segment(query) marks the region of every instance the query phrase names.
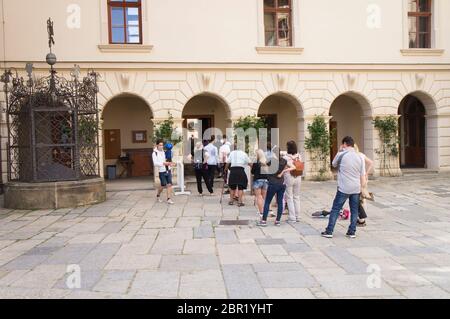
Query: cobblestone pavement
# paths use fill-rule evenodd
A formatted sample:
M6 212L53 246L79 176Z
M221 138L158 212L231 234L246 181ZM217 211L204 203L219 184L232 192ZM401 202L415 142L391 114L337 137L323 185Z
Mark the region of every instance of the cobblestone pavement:
M219 197L179 196L173 206L155 202L155 191L135 191L109 192L107 201L99 205L69 209L29 211L0 210L0 298L267 298L345 298L362 297L385 298L450 298L450 180L449 175L424 175L371 181L371 189L376 195L376 201L368 205L369 218L367 227L358 229L356 240L344 237L348 221L339 221L333 239L326 239L319 236L328 219L312 219L311 212L330 207L336 186L333 181L321 183L304 182L302 186L302 214L300 223L293 225L283 223L281 227L270 226L262 229L255 226L257 216L252 197L246 196L246 206L241 208L219 204ZM251 220L248 226L218 226L220 219L236 219ZM79 283L81 288L69 288Z

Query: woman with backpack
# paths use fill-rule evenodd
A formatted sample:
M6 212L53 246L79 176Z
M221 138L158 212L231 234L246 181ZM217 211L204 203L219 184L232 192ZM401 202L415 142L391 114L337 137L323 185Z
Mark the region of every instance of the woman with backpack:
M287 163L288 167L294 168L288 172L284 173L284 182L286 186L285 194L289 213L288 223L295 223L300 221L300 211L301 207L300 203L300 199L301 177L303 173L304 165L301 156L298 152L297 148L297 144L292 140L287 143L287 153L284 157Z

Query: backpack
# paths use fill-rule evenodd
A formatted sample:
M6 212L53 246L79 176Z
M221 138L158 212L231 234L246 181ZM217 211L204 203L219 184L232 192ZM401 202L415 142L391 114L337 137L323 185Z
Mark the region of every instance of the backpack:
M295 170L292 170L291 173L292 176L297 177L303 175L304 167L304 162L301 161L299 157L296 157L293 161L293 165L295 166Z

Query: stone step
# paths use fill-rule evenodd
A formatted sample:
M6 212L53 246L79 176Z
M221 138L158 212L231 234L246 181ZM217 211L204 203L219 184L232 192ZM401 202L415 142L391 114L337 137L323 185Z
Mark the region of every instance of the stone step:
M407 168L409 169L401 169L403 175L411 176L412 175L423 175L436 174L436 176L439 172L438 170L430 169L418 169L412 168L414 169Z

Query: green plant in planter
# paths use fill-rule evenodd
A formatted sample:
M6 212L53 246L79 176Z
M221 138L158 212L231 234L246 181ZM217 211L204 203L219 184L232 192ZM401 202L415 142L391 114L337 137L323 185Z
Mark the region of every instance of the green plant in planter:
M95 117L81 117L79 118L78 127L78 134L79 138L83 144L91 145L96 143L97 136L98 132L100 129L97 125L97 121Z
M394 116L390 116L381 118L377 116L373 122L374 126L378 131L381 145L375 152L381 156L381 163L380 168L384 170L390 171L390 159L393 157L398 157L399 153L399 149L398 124L398 119Z
M252 128L256 130L257 135L259 138L259 129L262 128L268 128L264 119L256 116L246 116L244 117L240 117L234 124L234 129L242 129L245 131ZM248 136L246 136L245 139L245 150L248 154L249 153L250 145L250 141Z
M170 141L174 146L182 141L182 136L176 132L176 127L174 126L174 122L173 117L169 111L168 113L169 117L167 119L154 124L153 137L153 141L155 144L158 139L162 139L167 142L168 141Z
M305 138L305 148L310 154L312 159L315 163L315 165L319 165L318 171L319 175L315 177L319 180L325 180L325 175L328 170L331 142L332 138L336 133L334 129L330 134L327 123L323 115L319 115L315 116L311 124L309 124L307 128L309 133L309 136Z

